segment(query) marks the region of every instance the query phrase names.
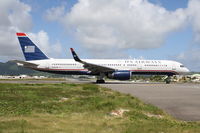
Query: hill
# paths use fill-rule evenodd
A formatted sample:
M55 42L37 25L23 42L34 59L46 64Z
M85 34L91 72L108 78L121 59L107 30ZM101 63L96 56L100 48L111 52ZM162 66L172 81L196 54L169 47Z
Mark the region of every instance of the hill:
M17 65L16 63L12 62L8 62L4 63L0 62L0 75L15 75L26 74L30 75L38 73L37 72L33 70L18 66Z
M33 76L37 75L38 76L43 75L41 76L56 77L62 77L63 75L52 74L43 72L36 71L31 69L25 68L21 66L18 66L16 63L8 61L9 62L4 63L0 62L0 75L28 75Z

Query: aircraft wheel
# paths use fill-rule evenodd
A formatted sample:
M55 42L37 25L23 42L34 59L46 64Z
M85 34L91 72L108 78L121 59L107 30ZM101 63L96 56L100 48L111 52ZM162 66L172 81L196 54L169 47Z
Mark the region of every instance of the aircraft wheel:
M105 80L97 80L96 83L105 83Z
M166 84L170 84L171 82L171 78L169 77L165 80Z
M170 84L171 82L172 81L166 80L166 84Z

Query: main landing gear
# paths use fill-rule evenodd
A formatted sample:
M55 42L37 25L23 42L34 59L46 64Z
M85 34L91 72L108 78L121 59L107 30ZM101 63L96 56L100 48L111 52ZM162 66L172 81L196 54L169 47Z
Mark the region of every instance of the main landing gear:
M101 79L103 80L96 80L96 83L105 83L105 80Z
M105 83L104 76L106 75L102 74L99 74L101 75L97 77L96 83Z
M168 76L165 80L166 84L170 84L171 82L171 76Z

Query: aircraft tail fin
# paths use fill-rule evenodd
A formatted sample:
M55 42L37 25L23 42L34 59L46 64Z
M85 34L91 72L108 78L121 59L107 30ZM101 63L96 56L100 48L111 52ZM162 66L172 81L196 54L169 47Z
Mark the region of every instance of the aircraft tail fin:
M29 39L25 33L16 33L16 34L18 37L19 42L25 58L27 62L28 61L35 60L39 60L48 59L48 58L34 43Z

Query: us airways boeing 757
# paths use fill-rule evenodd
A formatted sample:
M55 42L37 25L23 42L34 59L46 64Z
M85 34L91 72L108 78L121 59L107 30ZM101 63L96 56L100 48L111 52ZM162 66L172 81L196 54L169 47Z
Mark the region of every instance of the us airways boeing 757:
M59 74L78 75L90 75L97 76L97 83L105 83L104 77L111 79L122 80L130 80L132 75L141 75L139 74L148 75L166 75L169 77L175 75L184 74L190 71L181 63L175 61L165 60L135 60L126 59L128 60L96 59L83 59L85 60L80 59L76 53L73 48L70 49L73 57L73 59L55 59L49 58L30 40L25 33L16 33L22 50L26 61L14 60L17 64L28 68L40 71ZM170 83L170 80L166 80L166 83Z

